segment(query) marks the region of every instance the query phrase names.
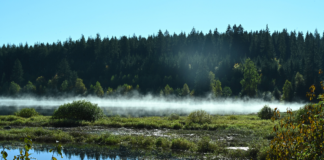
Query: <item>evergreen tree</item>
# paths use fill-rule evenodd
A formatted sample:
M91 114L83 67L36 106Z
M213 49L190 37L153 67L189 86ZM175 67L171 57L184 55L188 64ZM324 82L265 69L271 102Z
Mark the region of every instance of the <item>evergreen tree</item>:
M173 88L171 87L167 84L164 89L164 94L167 95L174 93L173 92Z
M290 83L287 79L286 81L283 88L283 95L282 99L286 101L291 101L293 97L293 89L291 83L291 81Z
M261 77L257 72L256 68L254 64L250 58L247 58L244 64L244 80L243 78L240 82L242 86L242 95L245 95L252 96L256 95L257 90L257 86L261 81Z
M77 78L75 85L75 92L78 94L84 94L87 90L87 89L84 84L82 79L81 78Z
M104 92L99 82L97 81L95 86L94 87L94 92L97 96L102 97L104 94Z
M186 96L190 94L190 90L187 84L185 83L183 86L182 91L181 89L181 94L182 96Z
M21 84L23 81L23 69L20 61L17 59L14 63L14 64L11 75L11 80L17 83L17 84Z

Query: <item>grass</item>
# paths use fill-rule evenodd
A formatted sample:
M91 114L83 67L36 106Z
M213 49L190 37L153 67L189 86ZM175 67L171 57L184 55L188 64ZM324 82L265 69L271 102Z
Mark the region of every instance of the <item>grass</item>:
M187 116L174 116L172 119L171 116L159 117L123 117L117 116L109 117L105 117L94 122L84 121L60 120L54 120L49 116L44 116L40 115L27 118L12 115L0 116L0 140L17 140L28 135L36 142L54 142L57 140L63 143L81 143L105 145L123 145L137 148L150 149L175 150L188 153L204 153L208 155L222 155L226 157L257 157L266 152L266 148L269 144L269 140L273 139L272 129L274 125L270 120L262 120L255 114L249 115L212 115L209 123L194 123L188 120ZM168 129L167 133L168 137L137 135L115 135L108 133L91 134L86 132L78 131L72 131L68 132L57 129L53 130L45 129L42 127L58 127L60 126L86 126L90 127L98 126L112 128L119 128L123 127L128 128L145 130L156 129ZM265 142L254 147L258 149L252 149L248 151L230 150L225 149L225 147L236 146L252 146L258 144L260 142ZM10 126L14 129L7 130L3 129L4 126ZM256 144L249 143L257 138ZM225 141L221 139L230 138ZM21 128L23 126L26 128Z

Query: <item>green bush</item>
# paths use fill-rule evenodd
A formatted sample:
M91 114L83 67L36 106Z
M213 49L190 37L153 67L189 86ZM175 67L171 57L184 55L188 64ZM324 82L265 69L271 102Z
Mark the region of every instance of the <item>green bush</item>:
M258 111L258 117L260 117L262 119L271 119L271 118L273 115L273 109L272 109L267 105L265 105L260 111L259 113Z
M312 106L311 104L308 104L306 105L298 110L297 109L296 115L296 119L297 123L301 123L300 122L304 121L304 124L310 124L309 119L309 114L306 113L310 111L309 110L305 108L308 108Z
M209 123L207 124L211 123L212 119L212 116L207 113L206 111L202 110L196 110L198 111L191 112L188 117L189 124L190 122L194 123L198 123L200 124Z
M169 118L167 119L172 120L179 120L179 115L177 114L171 114Z
M83 100L78 100L80 101L73 101L72 103L68 103L60 106L59 108L55 110L53 115L52 118L55 119L69 119L80 120L91 121L95 121L99 119L104 117L103 111L96 105L98 104L92 104L91 102Z
M199 140L197 145L198 147L198 152L215 152L213 151L217 150L218 147L216 143L212 143L209 137L203 137L200 141Z
M194 143L192 142L187 141L189 140L183 139L177 138L179 139L174 139L172 140L171 149L187 150L189 150L189 149L194 147Z
M26 118L30 118L30 117L39 115L38 111L37 113L36 110L33 108L23 108L25 109L21 109L20 111L13 113L17 116L18 116Z
M238 118L236 116L232 115L227 118L230 120L237 120Z

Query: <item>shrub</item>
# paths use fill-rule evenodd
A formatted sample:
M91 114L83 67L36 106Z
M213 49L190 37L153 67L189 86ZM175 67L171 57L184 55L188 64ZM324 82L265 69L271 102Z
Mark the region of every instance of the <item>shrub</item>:
M230 120L237 120L238 118L236 116L232 115L227 118Z
M33 108L23 108L25 109L21 109L20 111L13 113L17 116L24 117L24 118L28 118L30 117L39 115L38 111L37 113L36 110Z
M200 141L199 139L197 146L198 144L198 152L214 152L218 147L216 143L212 143L209 137L203 137Z
M177 114L171 114L169 118L167 119L172 120L179 120L179 115Z
M297 109L296 115L296 119L297 123L302 123L300 122L304 121L304 124L308 124L310 123L309 121L309 117L310 115L306 113L310 110L306 109L312 106L311 104L308 104L306 105L298 110Z
M183 139L177 138L179 139L174 139L172 140L171 149L175 149L186 150L190 150L188 149L193 148L194 144L193 143L188 141L189 140Z
M83 100L78 100L80 101L73 101L72 103L68 103L60 106L59 108L55 110L53 115L52 118L55 119L71 119L78 120L95 121L99 119L104 117L103 111L96 105L98 104L92 104L91 102Z
M207 124L211 123L212 118L213 117L206 112L207 111L201 110L196 110L198 111L191 112L188 117L188 121L194 123L198 123L200 124L209 123Z
M294 123L295 116L294 118L292 111L287 109L287 116L282 119L272 128L276 135L270 143L270 150L268 153L268 159L324 159L323 149L324 135L323 137L324 127L323 128L324 122L323 118L324 116L323 110L324 98L324 94L318 96L318 99L322 100L317 104L308 105L303 109L308 111L301 111L302 114L298 123ZM270 119L273 121L280 117L280 113L275 107L274 112L274 116ZM311 87L312 93L314 93L315 87ZM309 119L309 124L305 124L303 123ZM309 95L311 100L313 96L313 94Z
M260 117L262 119L271 119L271 118L273 114L273 110L267 105L265 105L260 111L259 113L258 111L258 117Z

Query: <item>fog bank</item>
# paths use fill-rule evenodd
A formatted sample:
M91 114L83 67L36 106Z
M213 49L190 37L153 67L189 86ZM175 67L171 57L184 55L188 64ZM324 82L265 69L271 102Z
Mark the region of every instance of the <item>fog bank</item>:
M188 114L192 111L201 109L213 114L249 114L258 112L265 104L273 108L277 108L281 111L286 111L287 107L295 111L307 103L301 103L293 102L293 103L273 101L265 101L261 99L246 99L222 98L216 99L209 96L202 98L197 98L189 97L185 98L173 97L161 97L148 94L149 95L124 96L120 96L100 98L92 96L82 97L71 97L49 98L39 98L28 96L18 98L0 97L0 111L4 114L4 110L18 110L19 108L32 107L41 112L47 111L49 113L42 113L46 115L50 115L54 109L65 103L70 103L74 101L84 99L93 103L98 104L98 106L104 109L106 114L115 115L113 114L137 116L161 116L168 115L172 113L176 113L182 115Z

